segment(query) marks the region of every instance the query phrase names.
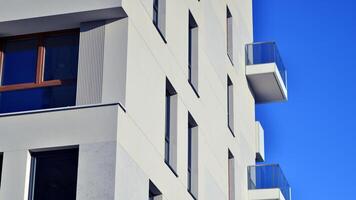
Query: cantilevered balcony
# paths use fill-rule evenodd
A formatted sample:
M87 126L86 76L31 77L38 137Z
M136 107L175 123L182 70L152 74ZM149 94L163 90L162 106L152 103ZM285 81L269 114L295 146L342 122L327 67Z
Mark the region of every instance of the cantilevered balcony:
M291 200L291 190L290 186L279 165L277 164L271 165L264 165L248 166L248 180L249 196L249 200Z
M284 101L288 99L287 92L287 72L285 69L279 54L276 44L273 42L263 42L257 43L247 44L245 49L246 57L246 75L254 95L256 103L265 103L279 101Z

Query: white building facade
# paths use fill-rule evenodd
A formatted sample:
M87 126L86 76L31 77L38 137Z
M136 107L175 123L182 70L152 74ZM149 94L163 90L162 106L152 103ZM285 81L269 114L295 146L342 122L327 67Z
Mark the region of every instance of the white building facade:
M77 0L73 1L23 0L5 0L0 9L0 200L202 200L258 200L291 199L290 187L278 165L258 165L264 158L264 134L262 126L255 118L255 104L287 100L287 77L275 43L253 43L252 0Z

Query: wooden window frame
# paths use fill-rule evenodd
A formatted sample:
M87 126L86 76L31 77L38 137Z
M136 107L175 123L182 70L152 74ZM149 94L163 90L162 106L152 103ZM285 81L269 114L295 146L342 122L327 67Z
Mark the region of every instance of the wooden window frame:
M13 36L0 38L0 92L6 92L11 91L32 89L50 87L61 86L74 83L76 82L76 79L64 79L66 80L57 79L44 81L45 59L45 50L44 41L46 37L55 36L74 34L79 34L79 29L70 29L68 30L64 30L60 31L39 33L25 35L17 36ZM22 40L25 39L37 39L37 56L36 73L35 82L23 83L6 85L2 85L3 72L3 68L5 55L4 50L6 41L11 41Z

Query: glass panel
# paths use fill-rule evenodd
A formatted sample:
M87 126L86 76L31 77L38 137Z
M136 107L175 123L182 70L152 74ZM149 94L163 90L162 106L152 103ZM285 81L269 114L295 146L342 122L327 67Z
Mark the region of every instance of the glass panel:
M70 106L74 106L76 99L76 84L72 84L74 85L69 85L57 87L42 88L36 89L24 90L12 91L4 92L0 93L0 113L6 113L33 110L51 108Z
M79 42L79 34L71 34L73 35L68 35L54 36L46 38L44 42L46 55L45 56L45 61L44 80L67 79L77 79L78 62Z
M33 39L27 40L14 40L5 42L4 53L3 73L2 80L2 85L9 85L14 84L35 82L36 78L37 53L37 40Z
M260 189L279 188L281 191L283 195L286 200L290 200L291 199L290 194L290 186L279 165L259 165L257 166L249 166L248 169L248 179L249 189Z
M61 150L49 152L45 152L33 153L33 171L34 179L32 191L33 191L33 200L76 200L77 171L78 167L78 149L71 149L69 150Z

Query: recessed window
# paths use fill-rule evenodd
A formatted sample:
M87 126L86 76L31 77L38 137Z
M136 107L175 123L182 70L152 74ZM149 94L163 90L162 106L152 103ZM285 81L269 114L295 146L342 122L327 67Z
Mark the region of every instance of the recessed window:
M228 177L229 185L228 183L229 191L229 200L235 200L235 159L233 155L229 149L228 154Z
M189 21L188 42L188 81L196 95L199 97L198 92L198 25L192 14L189 11Z
M234 137L234 102L233 104L234 100L233 84L229 76L227 78L227 115L228 127L231 132L233 135Z
M176 131L177 123L177 93L168 79L166 79L166 88L165 109L165 162L174 173L177 177L176 171L177 165L177 143L176 145L177 137L177 129Z
M79 43L79 30L64 31L12 37L0 38L0 113L5 113L40 109L70 106L75 105L76 95L76 85L78 65Z
M52 151L40 152L31 152L31 165L29 199L32 200L75 200L76 198L77 179L78 161L78 148L73 149L57 150Z
M163 40L166 44L165 34L166 18L165 20L166 12L166 0L153 0L153 12L152 21Z
M162 200L162 194L158 188L156 187L152 181L149 181L149 195L148 200Z
M226 27L227 31L226 35L227 41L227 53L228 57L232 64L233 64L233 18L231 13L228 7L225 9L227 10L226 17Z
M188 187L188 192L192 195L194 199L197 199L198 191L198 126L196 122L190 113L188 115L188 166L187 171L188 181L187 185Z

